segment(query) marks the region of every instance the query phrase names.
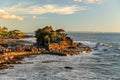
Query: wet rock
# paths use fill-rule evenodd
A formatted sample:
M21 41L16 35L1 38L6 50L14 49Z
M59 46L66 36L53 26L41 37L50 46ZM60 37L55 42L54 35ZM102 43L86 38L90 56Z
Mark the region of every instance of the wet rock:
M74 67L66 66L63 68L72 70L73 68Z
M42 63L46 63L57 62L64 62L64 61L52 60L48 61L42 61Z
M14 66L10 65L0 64L0 69L13 69Z
M50 63L52 61L42 61L42 63Z
M16 64L23 64L23 62L21 61L16 61Z
M0 73L0 75L6 75L8 73Z
M34 62L27 62L24 64L34 64Z
M26 80L28 79L22 78L17 79L20 80Z
M102 50L105 51L109 51L106 49Z

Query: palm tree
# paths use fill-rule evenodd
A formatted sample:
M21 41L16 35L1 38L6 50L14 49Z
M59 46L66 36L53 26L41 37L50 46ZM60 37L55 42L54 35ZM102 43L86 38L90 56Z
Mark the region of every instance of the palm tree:
M13 33L17 34L20 33L20 30L13 30Z
M57 29L56 32L60 33L64 33L66 31L62 29Z
M47 33L51 33L49 32L53 31L52 26L47 26L43 28L43 31Z
M2 29L2 31L7 31L9 29L4 26Z

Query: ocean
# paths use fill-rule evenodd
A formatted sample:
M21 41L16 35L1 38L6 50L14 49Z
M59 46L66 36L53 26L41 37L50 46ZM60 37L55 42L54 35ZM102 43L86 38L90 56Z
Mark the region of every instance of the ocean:
M90 46L93 48L93 51L89 53L85 54L83 54L67 57L62 57L62 56L42 54L38 56L30 57L23 59L24 63L31 63L29 64L12 64L14 65L14 69L10 69L0 70L0 80L120 80L120 34L118 33L89 33L69 32L68 35L74 39L74 42L80 43L80 42ZM35 38L31 38L29 39L25 39L23 40L28 40L32 42L35 42ZM65 69L66 66L71 67L74 69ZM41 63L44 61L48 61L48 63ZM97 44L97 48L96 46Z

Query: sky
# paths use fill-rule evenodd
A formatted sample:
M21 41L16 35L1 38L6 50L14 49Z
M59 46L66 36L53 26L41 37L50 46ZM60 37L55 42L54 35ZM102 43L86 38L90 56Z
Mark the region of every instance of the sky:
M16 29L21 30L25 32L33 32L37 30L39 28L46 27L44 26L51 25L55 29L63 28L64 29L67 31L87 32L120 32L120 0L0 0L0 25L1 27L5 26L10 30Z

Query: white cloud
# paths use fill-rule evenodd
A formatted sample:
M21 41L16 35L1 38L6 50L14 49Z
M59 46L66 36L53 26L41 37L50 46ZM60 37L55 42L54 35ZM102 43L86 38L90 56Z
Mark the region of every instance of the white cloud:
M35 19L38 17L34 16L31 18Z
M72 14L76 12L81 10L85 10L85 7L75 6L77 5L67 6L62 6L64 7L61 6L49 4L41 6L35 6L23 7L19 5L20 6L14 6L10 8L6 8L3 10L5 10L9 12L23 14L41 14L50 13L63 14Z
M23 20L23 17L14 15L15 14L11 14L1 9L0 10L0 19L1 19L14 20Z
M75 0L73 1L82 2L82 0L81 0Z
M79 2L92 3L101 3L103 1L101 0L75 0L73 1Z
M88 3L93 3L97 0L87 0Z

